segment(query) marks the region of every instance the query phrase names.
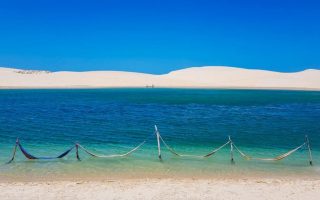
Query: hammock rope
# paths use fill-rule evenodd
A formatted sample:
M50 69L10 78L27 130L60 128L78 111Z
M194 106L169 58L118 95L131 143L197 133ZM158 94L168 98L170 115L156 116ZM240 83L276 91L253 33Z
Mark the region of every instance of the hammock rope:
M251 157L245 154L233 143L233 145L236 150L237 152L238 150L238 152L241 156L247 160L250 160L251 158Z
M8 164L10 163L14 160L16 153L19 140L17 138L16 143L14 147L11 159L6 163Z

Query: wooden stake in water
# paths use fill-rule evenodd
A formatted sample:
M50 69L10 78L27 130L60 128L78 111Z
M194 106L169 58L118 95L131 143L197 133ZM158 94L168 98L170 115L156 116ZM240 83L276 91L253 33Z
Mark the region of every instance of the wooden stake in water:
M231 163L234 164L235 162L234 163L233 149L233 142L231 141L231 137L229 136L230 145L230 149Z
M312 155L309 141L307 134L305 137L305 141L308 149L309 157L309 164L312 165L313 165Z
M81 161L79 160L81 160L79 156L79 144L77 143L75 144L76 150L76 156L77 160Z
M160 135L156 125L155 126L155 131L157 140L158 150L158 157L161 161L162 158L161 157L161 152L160 139Z

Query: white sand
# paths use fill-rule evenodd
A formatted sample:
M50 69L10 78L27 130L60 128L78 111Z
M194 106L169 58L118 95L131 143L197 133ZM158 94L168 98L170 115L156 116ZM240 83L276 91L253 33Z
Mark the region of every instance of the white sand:
M121 199L181 199L185 200L190 199L213 199L218 200L222 199L251 200L273 200L292 199L299 200L303 199L308 200L320 200L320 180L291 180L263 179L215 180L210 179L206 180L202 179L198 180L186 179L147 179L133 180L127 180L103 181L98 182L92 181L78 181L40 182L1 183L0 184L0 200L22 200L27 199L34 200L38 199L55 200L57 199L62 200L66 199L75 200L79 199L84 200Z
M297 89L320 90L320 70L311 69L294 73L283 73L260 70L253 70L230 67L211 66L213 67L194 67L175 71L162 75L156 75L139 73L115 71L100 71L78 72L60 72L32 71L7 68L0 68L0 88L86 88L109 87L142 87L154 85L156 87L179 87L212 88L261 88L284 89Z

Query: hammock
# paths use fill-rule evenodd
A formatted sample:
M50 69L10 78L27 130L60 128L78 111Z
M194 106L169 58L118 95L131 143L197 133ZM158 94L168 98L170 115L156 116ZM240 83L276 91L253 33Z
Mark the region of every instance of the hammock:
M144 143L145 145L146 140L144 141L137 146L131 150L123 154L106 155L101 155L95 154L91 152L82 146L83 145L77 144L79 147L80 148L88 154L92 156L92 157L105 158L123 157L128 155L134 152L140 148Z
M20 140L17 140L14 149L12 157L8 163L12 162L14 160L17 148L18 146L19 148L25 157L32 160L37 159L47 159L45 160L52 159L57 159L62 158L69 154L70 152L71 151L72 151L75 146L72 146L72 147L61 154L55 157L38 157L31 154L23 147L19 141Z
M216 149L215 149L209 153L205 155L196 155L180 154L178 153L166 143L163 139L159 133L159 137L160 139L169 151L173 154L177 156L184 157L193 157L202 158L206 158L211 156L224 147L228 144L231 142L229 141Z
M38 157L31 155L33 154L28 153L26 149L24 149L20 143L18 144L21 151L24 155L26 158L31 159L55 159L62 158L69 154L72 149L73 151L74 146L72 146L72 147L61 154L55 157Z
M300 149L301 148L306 144L304 143L298 147L294 149L289 151L290 152L285 153L274 158L257 158L253 157L252 159L266 161L278 161L283 159L289 156L293 153Z
M270 161L278 161L283 159L289 156L306 145L306 143L304 143L296 148L289 151L283 154L273 158L266 158L252 157L245 154L241 151L238 148L235 144L231 141L236 150L238 151L241 156L247 160L253 160Z

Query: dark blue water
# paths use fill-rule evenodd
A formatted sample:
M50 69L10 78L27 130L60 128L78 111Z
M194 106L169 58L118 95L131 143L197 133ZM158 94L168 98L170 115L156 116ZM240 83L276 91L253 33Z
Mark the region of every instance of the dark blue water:
M237 169L230 168L235 171L253 166L254 171L263 171L269 169L281 172L290 168L294 172L298 171L319 172L317 165L319 159L320 145L320 92L304 91L238 90L160 89L53 89L51 90L0 90L0 161L4 163L10 156L15 141L18 136L24 146L35 154L46 155L55 155L77 142L81 143L93 151L101 153L117 153L124 152L141 142L144 138L153 133L155 123L165 140L179 152L191 154L204 154L227 141L227 136L230 135L237 146L253 156L272 157L285 152L303 143L307 133L313 150L315 166L309 169L307 151L299 151L288 158L277 163L270 163L247 161L242 160L240 156L235 155ZM132 169L136 171L169 171L173 172L182 171L195 172L224 171L229 164L229 147L224 150L216 157L205 161L188 158L180 160L167 152L163 148L163 163L158 163L155 137L151 138L143 149L125 159L105 160L97 161L84 156L83 161L77 162L72 154L62 161L31 163L19 154L17 160L12 165L0 167L0 173L12 174L18 172L24 174L40 172L47 175L58 173L71 173L74 166L89 173L103 173L103 170L126 169ZM84 166L91 168L87 172Z

